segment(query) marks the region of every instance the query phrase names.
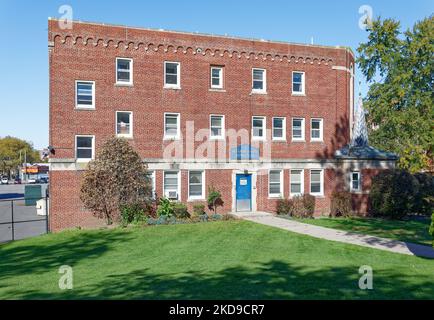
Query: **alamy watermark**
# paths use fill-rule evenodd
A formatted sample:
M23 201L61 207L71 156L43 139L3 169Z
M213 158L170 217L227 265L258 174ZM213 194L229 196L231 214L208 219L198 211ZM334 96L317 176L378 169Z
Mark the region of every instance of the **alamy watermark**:
M359 272L362 276L359 278L358 285L361 290L372 290L373 288L373 271L372 267L367 265L364 265L359 268Z
M73 28L73 10L71 6L69 5L63 5L59 7L58 12L61 15L58 21L59 27L60 29L64 30Z
M360 29L365 30L372 27L373 15L373 9L371 6L367 5L362 5L361 7L360 5L358 12L362 15L359 19L359 23L358 21L359 27Z
M61 274L61 275L58 282L59 289L64 290L72 290L73 288L73 270L71 266L65 265L63 265L59 268L58 273Z

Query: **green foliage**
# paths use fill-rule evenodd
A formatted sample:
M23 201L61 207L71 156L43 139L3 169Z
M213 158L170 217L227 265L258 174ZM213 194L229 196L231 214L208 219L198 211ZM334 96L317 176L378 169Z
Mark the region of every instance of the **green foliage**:
M434 176L429 173L417 173L413 176L418 180L419 186L419 193L416 198L414 203L414 207L413 209L415 213L423 214L428 216L434 209Z
M278 200L277 199L276 208L276 213L279 215L290 215L291 209L291 201L288 199L282 198Z
M136 204L124 205L121 208L121 223L124 227L125 226L131 223L138 223L142 222L146 220L145 210L142 204L140 203L134 203Z
M173 208L174 216L177 218L181 219L185 219L190 217L190 215L185 204L178 202L173 204Z
M433 99L434 69L434 17L431 16L415 24L413 28L403 33L400 30L400 23L391 19L373 21L373 26L369 29L368 42L360 44L358 51L359 55L357 61L362 72L371 85L364 105L368 112L367 119L368 123L370 143L375 147L397 153L400 157L398 167L414 172L429 168L432 164L434 137L434 103Z
M352 196L350 192L344 191L335 191L332 193L331 200L331 210L330 215L333 217L341 216L345 217L349 217L353 215L354 215L352 208Z
M309 218L313 217L315 206L315 197L311 195L296 196L290 199L279 199L276 205L276 213L280 215L287 215L299 218Z
M152 188L148 173L146 164L143 163L140 157L129 144L127 140L119 138L113 137L105 142L101 147L94 160L89 163L83 176L80 194L80 198L86 208L92 211L94 215L100 218L105 218L108 224L120 220L120 211L123 206L129 206L138 203L143 203L150 200L152 195Z
M304 216L307 217L313 217L315 210L315 206L316 198L313 196L309 194L305 194L302 196L303 204L305 211Z
M166 217L170 217L174 215L174 204L168 199L164 197L159 200L159 204L157 208L157 214L160 218L162 216Z
M381 172L377 175L373 177L370 193L371 211L372 209L374 215L386 217L395 219L399 219L410 213L414 213L414 205L420 195L419 191L420 189L419 183L417 179L407 171L403 170L389 170Z
M193 215L196 216L200 216L204 214L205 214L205 205L200 203L197 203L193 205Z
M207 200L209 209L213 210L215 215L216 213L217 215L217 207L219 206L223 206L223 202L221 198L221 193L217 190L216 190L214 186L210 186L208 189L208 195Z
M25 160L24 155L26 154L27 163L31 163L40 162L40 157L38 151L34 149L32 143L10 136L3 137L5 138L0 138L0 175L8 175L11 170L15 170L15 174L18 172L18 168ZM20 151L21 153L21 159L20 156Z
M429 230L429 232L433 238L433 248L434 246L434 210L431 218L432 220Z

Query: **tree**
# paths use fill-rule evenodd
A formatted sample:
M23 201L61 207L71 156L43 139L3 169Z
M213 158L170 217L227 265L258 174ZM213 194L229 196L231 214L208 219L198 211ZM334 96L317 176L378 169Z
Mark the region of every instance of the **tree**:
M433 239L433 240L432 244L434 248L434 211L431 218L431 224L429 228L429 232L431 235Z
M208 196L207 200L208 204L208 208L214 211L214 214L217 214L217 207L223 205L223 202L221 198L221 193L217 190L216 190L214 186L210 186L208 190Z
M147 165L143 163L140 157L129 144L127 140L120 138L112 137L103 144L95 159L89 163L83 177L80 198L86 208L92 211L99 218L105 218L108 224L120 219L120 208L139 203L144 203L152 198L152 186L150 177L147 171Z
M431 16L415 24L413 28L403 33L400 30L400 23L391 19L373 21L372 25L368 30L369 34L367 43L361 43L357 50L359 54L357 61L362 72L371 85L364 104L368 113L367 119L369 126L369 138L372 145L378 148L395 152L400 156L399 167L414 172L425 170L429 170L433 163L434 125L434 103L433 99L434 69L434 17Z
M17 169L25 160L24 156L26 153L27 162L30 163L38 162L40 159L39 152L33 148L32 143L15 137L7 136L0 139L0 173L7 174L12 170Z

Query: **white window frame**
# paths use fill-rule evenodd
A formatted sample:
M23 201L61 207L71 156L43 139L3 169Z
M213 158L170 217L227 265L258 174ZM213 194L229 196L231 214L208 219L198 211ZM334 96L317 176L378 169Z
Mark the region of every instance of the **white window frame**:
M77 162L88 162L95 159L95 135L75 135L75 146L74 150L75 154L75 158ZM90 158L78 158L78 154L77 150L78 144L77 146L77 141L79 137L90 138L92 138L92 148L91 146L92 153L92 157Z
M361 172L359 171L351 171L350 174L351 174L350 179L350 188L351 192L361 192L362 190L362 179ZM358 176L358 188L356 189L353 188L353 181L356 181L354 180L353 179L353 174L357 174Z
M210 88L213 89L223 89L224 87L223 81L224 77L224 68L220 66L211 66L210 71ZM219 85L213 85L213 81L212 81L214 77L213 76L213 70L216 69L220 70L219 75Z
M266 128L266 117L264 116L252 116L252 120L251 125L252 126L251 130L252 140L261 141L266 141L266 133L267 135ZM261 137L254 136L254 130L253 123L255 118L260 118L262 119L263 129L263 136Z
M291 121L291 133L292 141L305 141L305 118L299 117L293 117ZM302 137L298 138L299 137L294 137L294 120L301 120L302 122L301 131L302 129Z
M117 137L133 138L133 112L131 111L116 111L115 116L115 133ZM118 120L118 114L121 113L128 113L130 116L130 133L128 134L118 134L117 130Z
M324 196L324 170L322 169L310 169L309 180L309 193L314 196ZM315 192L311 192L312 180L312 171L320 171L320 192L316 193Z
M181 171L179 170L167 170L163 171L163 196L166 197L165 177L165 174L168 173L177 173L177 177L178 183L177 187L178 199L175 201L181 201Z
M133 85L133 60L132 58L116 57L115 75L116 79L116 85ZM118 61L120 60L126 60L130 62L130 66L129 75L130 73L129 81L119 80L118 77Z
M312 142L323 142L323 124L324 120L321 118L313 118L311 119L310 132L310 137ZM318 138L313 138L313 122L315 121L319 121L320 123L320 129L319 127L320 133L320 137Z
M164 61L164 67L163 65L164 70L163 75L164 73L164 88L173 89L180 89L181 87L181 64L180 62L172 61ZM177 66L177 84L167 84L166 81L166 65L169 63L178 65Z
M272 120L272 140L275 141L286 141L286 117L273 117ZM282 137L275 137L274 134L274 128L275 130L274 123L274 119L283 119L282 124Z
M151 182L152 186L152 199L155 199L156 197L156 174L155 170L149 170L148 173L150 173Z
M252 89L252 93L266 94L267 92L267 70L262 68L252 68L252 75L251 73L252 81L252 85L251 83ZM255 89L253 88L254 82L254 71L257 70L263 71L263 78L262 80L263 84L263 88L261 89Z
M291 87L292 95L305 95L305 84L306 80L305 79L305 72L301 71L294 71L292 72ZM296 73L298 73L302 74L302 84L301 82L302 91L294 91L294 74Z
M210 140L224 140L225 138L225 117L224 115L214 114L210 114L209 122L210 130ZM212 125L211 118L213 117L220 117L222 118L222 122L221 135L219 136L213 136L212 133Z
M290 169L289 172L290 177L289 186L290 197L300 196L304 194L304 169L300 169L294 168L295 169ZM293 193L291 192L292 176L292 171L301 171L300 174L300 193Z
M205 170L189 170L188 173L188 200L205 200ZM191 196L190 193L190 173L193 172L200 172L202 176L201 178L202 180L202 184L201 182L202 188L202 195L200 196Z
M284 181L283 170L281 169L270 169L268 173L268 192L269 198L282 198L284 194L284 190L283 189L284 185ZM278 194L272 193L271 192L271 174L272 170L274 172L279 172L279 185L280 189Z
M95 81L81 80L75 80L75 108L78 109L95 109L95 104L96 106L95 99L95 85L96 87ZM92 84L92 103L93 104L89 105L78 104L78 83L85 83Z
M181 117L180 113L176 113L166 112L164 114L164 120L163 135L164 133L163 139L166 140L179 140L180 138L180 134L181 130L180 127L181 121ZM171 135L166 135L166 116L174 116L176 115L177 117L177 133L175 136Z

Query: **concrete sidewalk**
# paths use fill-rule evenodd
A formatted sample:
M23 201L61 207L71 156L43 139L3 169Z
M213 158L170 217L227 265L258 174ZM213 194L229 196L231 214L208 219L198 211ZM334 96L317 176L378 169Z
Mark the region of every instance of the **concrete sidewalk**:
M406 242L366 235L345 231L328 228L302 223L295 221L277 217L265 212L250 212L246 213L240 212L236 212L231 214L242 219L286 230L297 233L328 240L363 246L386 251L403 254L434 259L434 250L432 247Z

